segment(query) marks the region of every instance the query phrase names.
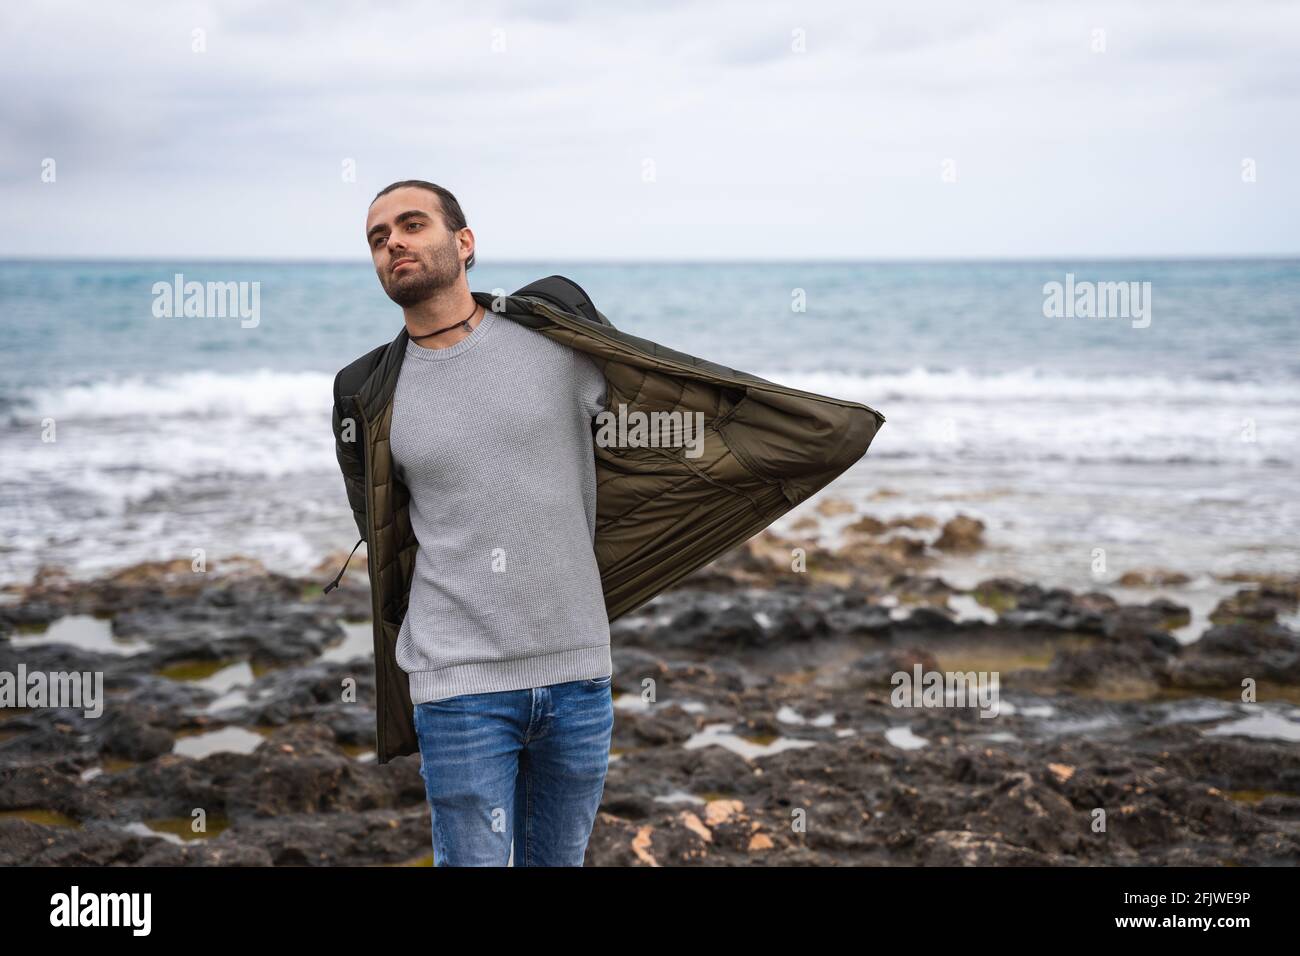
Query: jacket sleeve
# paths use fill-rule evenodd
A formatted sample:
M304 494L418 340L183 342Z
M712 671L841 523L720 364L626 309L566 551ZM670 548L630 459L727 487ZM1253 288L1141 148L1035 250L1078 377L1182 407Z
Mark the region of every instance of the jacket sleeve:
M718 432L730 452L757 477L778 484L791 505L797 505L825 486L864 456L884 418L866 406L805 392L778 392L751 385Z
M346 493L360 537L365 539L367 531L364 461L362 446L362 430L359 422L343 412L339 391L339 375L335 377L333 393L334 397L332 417L332 425L335 438L336 457L343 475ZM350 433L345 436L345 428L351 424Z

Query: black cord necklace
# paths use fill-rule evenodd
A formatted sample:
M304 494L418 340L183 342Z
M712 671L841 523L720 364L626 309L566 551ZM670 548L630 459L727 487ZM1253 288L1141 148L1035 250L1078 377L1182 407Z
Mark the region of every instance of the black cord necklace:
M474 309L466 319L447 327L417 336L407 336L413 340L420 339L443 333L452 329L464 326L467 332L472 332L473 327L469 325L469 320L478 310L478 306L476 302Z

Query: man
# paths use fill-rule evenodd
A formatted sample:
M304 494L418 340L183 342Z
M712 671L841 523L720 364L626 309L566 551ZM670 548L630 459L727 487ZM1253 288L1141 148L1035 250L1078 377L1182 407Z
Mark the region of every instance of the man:
M609 623L595 553L596 482L591 421L605 406L605 377L588 356L486 310L473 299L467 281L477 242L454 195L433 183L411 180L392 184L375 196L366 219L366 237L380 284L402 311L408 336L395 391L389 445L395 474L410 493L410 522L418 544L408 606L397 640L396 659L408 680L432 825L434 865L581 866L603 792L613 725Z
M607 626L754 535L826 486L864 455L885 417L868 405L791 388L616 329L574 281L553 274L506 295L467 291L463 271L473 264L474 239L453 196L428 182L406 181L383 190L373 203L366 229L381 284L403 308L406 321L395 337L342 367L334 379L332 426L349 507L361 540L366 541L374 641L375 765L419 753L433 814L437 862L473 861L476 853L501 863L508 831L519 865L580 860L603 789L612 714L602 699L610 686ZM646 422L704 420L688 442L646 441ZM596 614L588 549L597 564L606 617ZM654 701L659 678L654 672L634 676L643 699ZM585 454L593 456L596 490L593 528ZM734 306L722 294L704 293L708 309ZM546 550L516 531L546 535ZM323 591L333 591L349 565L347 561ZM455 641L433 642L426 635L446 631ZM489 551L493 578L482 572ZM605 395L590 370L598 366Z

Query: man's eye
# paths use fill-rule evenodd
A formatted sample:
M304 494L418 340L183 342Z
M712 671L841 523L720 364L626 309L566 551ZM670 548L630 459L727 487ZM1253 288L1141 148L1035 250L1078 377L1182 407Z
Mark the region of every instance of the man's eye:
M418 222L411 222L409 225L410 228L414 228L420 226L424 225L423 224Z

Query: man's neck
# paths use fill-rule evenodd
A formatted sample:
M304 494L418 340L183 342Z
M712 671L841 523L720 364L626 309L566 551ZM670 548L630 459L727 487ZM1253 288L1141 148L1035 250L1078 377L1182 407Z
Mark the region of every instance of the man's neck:
M462 286L403 309L408 334L416 346L435 349L447 348L466 338L482 319L484 312L473 298L467 287ZM470 331L456 324L469 318ZM452 326L456 326L435 336L426 334ZM416 341L415 336L427 336Z

